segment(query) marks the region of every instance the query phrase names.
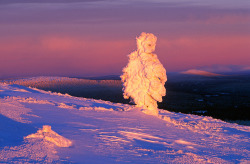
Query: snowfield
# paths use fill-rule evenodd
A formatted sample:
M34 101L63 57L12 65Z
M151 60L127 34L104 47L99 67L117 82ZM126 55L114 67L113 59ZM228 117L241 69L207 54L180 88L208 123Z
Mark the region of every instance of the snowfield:
M141 109L130 105L110 103L106 101L73 97L66 94L53 93L33 88L28 88L23 86L0 83L0 163L107 163L217 163L250 163L249 138L250 127L227 123L210 117L206 117L169 112L159 109L159 115L155 116L144 114Z

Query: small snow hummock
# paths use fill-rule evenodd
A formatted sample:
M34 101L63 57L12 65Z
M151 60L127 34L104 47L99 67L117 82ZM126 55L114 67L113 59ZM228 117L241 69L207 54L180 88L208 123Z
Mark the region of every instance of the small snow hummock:
M51 126L47 125L45 125L44 124L43 129L39 129L36 134L31 134L25 137L25 139L32 138L34 138L43 139L53 143L57 146L60 147L68 147L72 146L72 141L71 141L68 139L58 134L51 129Z
M161 63L157 57L157 55L152 53L155 49L157 38L153 34L149 33L142 33L137 39L137 50L129 54L129 62L127 66L123 70L123 74L121 75L121 79L123 83L123 89L124 95L125 100L130 98L131 102L135 103L137 107L142 107L146 113L150 114L158 114L157 107L157 101L162 102L162 96L166 96L166 90L164 86L167 80L166 71Z

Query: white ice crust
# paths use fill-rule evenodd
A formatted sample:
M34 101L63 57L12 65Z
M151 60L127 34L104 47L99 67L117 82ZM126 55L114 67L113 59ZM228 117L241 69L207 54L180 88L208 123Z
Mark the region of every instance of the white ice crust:
M153 54L156 45L157 37L150 33L143 33L137 38L137 50L128 55L129 59L129 63L127 65L123 70L123 74L121 75L121 79L123 83L123 90L124 94L123 95L125 99L129 99L139 107L146 109L153 110L157 109L157 101L162 103L162 96L166 96L166 90L164 86L167 80L166 71L165 69L158 59L156 54Z

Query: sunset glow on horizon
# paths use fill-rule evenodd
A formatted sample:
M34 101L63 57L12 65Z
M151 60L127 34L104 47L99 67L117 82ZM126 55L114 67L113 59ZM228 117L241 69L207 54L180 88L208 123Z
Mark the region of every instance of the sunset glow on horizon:
M184 0L176 2L172 0L159 1L125 1L121 0L117 1L98 1L76 0L69 2L62 0L57 0L38 2L34 0L25 0L21 2L2 0L0 6L0 78L10 78L12 77L49 75L58 76L88 76L119 75L126 64L128 59L127 55L136 49L136 37L143 32L149 32L155 34L158 38L155 52L168 72L183 71L196 68L207 67L214 65L224 66L231 65L238 65L249 69L250 55L250 5L248 1L242 0L237 2L230 0L222 0L218 2L214 0L207 2L201 2L197 0Z

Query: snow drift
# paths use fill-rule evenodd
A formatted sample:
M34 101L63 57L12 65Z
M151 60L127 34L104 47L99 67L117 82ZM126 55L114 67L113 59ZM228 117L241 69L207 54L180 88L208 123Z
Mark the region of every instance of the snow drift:
M50 128L52 127L48 125L44 125L43 128L43 129L38 130L37 133L28 135L29 136L23 137L26 139L32 138L39 139L43 139L53 143L57 146L60 147L68 147L72 146L72 142L64 137L62 136L61 136L55 132Z

